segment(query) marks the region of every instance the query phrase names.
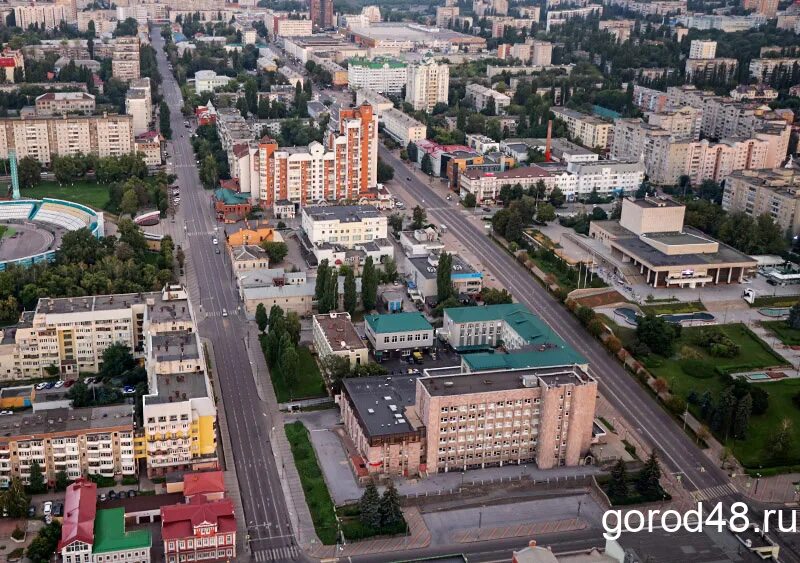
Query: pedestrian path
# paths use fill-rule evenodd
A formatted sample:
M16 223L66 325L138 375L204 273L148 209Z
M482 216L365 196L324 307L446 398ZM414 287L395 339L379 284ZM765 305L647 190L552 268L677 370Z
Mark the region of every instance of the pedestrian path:
M692 497L697 501L707 501L738 493L738 490L732 484L728 483L729 484L720 485L703 489L692 491Z
M288 546L286 547L274 548L266 550L259 550L254 552L254 558L256 562L279 561L284 561L297 559L300 554L299 549L295 546Z

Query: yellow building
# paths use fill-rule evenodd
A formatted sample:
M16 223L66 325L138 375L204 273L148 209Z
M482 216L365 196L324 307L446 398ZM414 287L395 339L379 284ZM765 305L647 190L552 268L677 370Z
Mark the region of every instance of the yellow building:
M227 241L230 247L238 246L258 244L265 241L276 242L282 242L283 239L279 232L270 227L262 227L254 229L244 228L236 232L229 235Z

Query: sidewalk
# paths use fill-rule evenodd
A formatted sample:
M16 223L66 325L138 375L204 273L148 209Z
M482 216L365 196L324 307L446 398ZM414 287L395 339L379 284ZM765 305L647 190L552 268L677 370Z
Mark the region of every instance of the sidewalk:
M567 520L559 520L532 524L489 528L473 528L464 530L454 536L457 543L467 543L497 540L518 537L535 537L542 534L559 533L587 529L587 524L583 519L575 518Z

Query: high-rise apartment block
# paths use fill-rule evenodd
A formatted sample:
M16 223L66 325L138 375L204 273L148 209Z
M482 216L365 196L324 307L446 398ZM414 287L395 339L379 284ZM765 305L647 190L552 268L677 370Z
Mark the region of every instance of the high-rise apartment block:
M332 108L329 130L326 135L325 144L313 142L307 147L280 148L274 140L266 137L260 141L257 162L254 166L259 172L258 200L269 207L279 202L290 202L296 205L305 205L312 202L346 199L357 200L361 194L377 184L378 121L369 103L352 108Z
M42 117L4 118L0 119L0 158L8 158L8 149L15 149L18 159L30 156L43 164L49 164L53 155L93 154L101 157L128 154L134 152L134 138L131 116L103 115L97 116Z
M710 40L692 40L690 46L689 59L712 59L716 57L717 42Z
M132 116L133 120L133 127L134 135L137 136L149 131L152 118L152 95L149 77L145 77L132 80L128 89L125 100L126 114Z
M448 104L449 88L449 66L445 64L439 64L432 59L428 59L419 63L410 65L407 70L406 97L406 102L411 103L415 110L430 112L437 103Z
M22 29L27 30L29 26L36 25L47 30L51 30L58 27L62 21L66 21L68 16L64 6L57 4L36 4L27 6L17 6L13 8L16 26Z
M791 169L778 168L758 170L745 170L732 173L726 180L722 203L723 210L734 212L743 212L754 218L764 214L770 216L783 231L795 235L800 234L800 174Z
M436 10L436 25L439 27L447 27L459 17L460 11L459 6L439 6Z
M125 82L129 82L140 77L140 64L139 41L138 37L120 37L115 40L114 47L112 53L112 76Z
M310 18L314 26L318 29L328 29L333 27L333 0L310 0Z

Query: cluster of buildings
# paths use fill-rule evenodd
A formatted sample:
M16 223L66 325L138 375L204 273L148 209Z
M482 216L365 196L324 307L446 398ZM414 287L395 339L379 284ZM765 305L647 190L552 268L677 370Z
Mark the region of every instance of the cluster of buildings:
M671 87L665 92L634 86L634 102L645 111L648 121L640 119L617 119L613 126L613 139L610 149L611 156L618 159L643 160L650 180L655 184L674 185L681 176L688 176L692 182L698 184L705 180L721 181L737 170L776 168L782 165L787 156L793 112L785 110L773 111L759 102L718 96L689 86Z
M203 560L232 561L237 557L237 531L233 503L226 495L221 471L186 473L176 488L180 491L169 495L164 505L155 505L160 499L153 497L146 507L120 506L98 510L98 495L96 483L80 478L67 487L64 503L64 515L57 550L64 563L110 563L120 561L147 563L154 559L172 563ZM137 523L141 515L151 520L156 516L160 519L160 533L163 544L163 559L152 558L153 539L148 529L127 530L127 523Z
M40 378L53 369L64 379L76 379L80 373L99 371L104 349L115 343L125 344L147 369L148 393L142 397L142 420L137 422L131 404L97 407L71 408L65 392L38 391L31 386L4 389L3 395L17 407L32 406L33 412L25 410L3 418L4 437L0 440L0 454L7 462L0 465L0 481L7 484L13 476L28 480L31 462L38 461L48 482L54 482L57 472L64 470L70 479L93 474L109 477L138 474L139 460L144 460L149 476L159 476L171 472L217 467L216 408L203 351L186 291L180 286L167 286L160 292L72 298L40 298L35 311L24 313L18 325L5 328L0 349L0 373L5 380Z

